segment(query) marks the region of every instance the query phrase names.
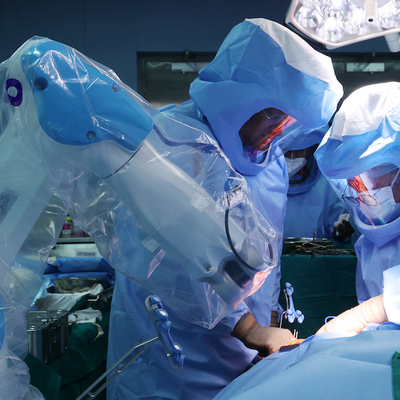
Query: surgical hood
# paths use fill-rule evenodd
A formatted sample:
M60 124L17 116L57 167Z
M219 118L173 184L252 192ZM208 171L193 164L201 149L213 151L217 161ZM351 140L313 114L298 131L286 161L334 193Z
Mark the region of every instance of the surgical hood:
M292 146L290 150L300 150L308 148L316 144L320 144L325 134L326 134L329 129L329 125L328 124L323 127L312 131L300 142L293 146Z
M190 91L191 97L201 112L206 117L223 149L238 170L246 174L246 167L241 159L243 148L241 141L237 134L243 124L253 115L263 109L272 107L280 110L294 118L304 128L300 131L295 130L296 138L291 140L283 134L279 144L285 151L302 139L311 131L326 125L332 116L343 93L342 85L337 81L330 58L316 51L294 33L277 23L264 19L248 19L234 27L222 44L213 61L199 72L199 77L191 84ZM250 174L257 173L250 170Z
M331 128L326 135L315 153L315 157L322 172L327 178L335 191L341 197L347 185L347 180L377 166L389 164L400 167L400 139L399 135L400 127L400 82L389 82L366 86L355 91L345 100L335 117ZM398 236L400 225L400 217L391 222L376 226L366 223L359 218L356 210L353 214L355 222L360 232L377 245L380 246Z
M315 154L319 167L326 176L333 179L344 179L351 178L378 165L390 163L400 166L399 152L400 148L400 138L398 134L400 130L400 82L389 82L365 86L355 91L345 100L335 117L331 128L324 138Z

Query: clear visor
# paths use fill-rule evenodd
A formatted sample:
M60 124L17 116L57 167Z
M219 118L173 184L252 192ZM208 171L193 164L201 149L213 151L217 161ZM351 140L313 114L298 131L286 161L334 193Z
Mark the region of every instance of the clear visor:
M377 226L387 224L400 216L400 170L396 165L390 164L378 166L366 171L359 175L347 180L347 185L342 193L342 197L345 202L352 207L355 213L357 214L361 221L369 225Z
M261 138L259 142L257 150L263 151L267 151L273 141L278 137L282 137L284 130L294 123L296 120L290 116L275 109L270 108L262 111L265 116L265 125L269 131L265 138Z
M299 147L303 140L314 131L309 128L305 126L298 121L293 119L292 123L285 126L281 135L275 138L271 144L268 150L268 160L272 161L276 159L284 154L293 148Z
M255 114L243 125L239 132L245 152L249 154L251 159L256 153L258 161L262 158L264 162L266 154L269 154L274 142L283 137L289 127L296 123L295 119L281 111L275 108L266 108Z
M379 193L383 187L390 187L392 190L395 183L400 180L399 175L400 169L391 163L390 165L384 165L372 168L355 177L348 179L348 183L342 194L342 198L349 203L355 205L362 203L372 206L379 204Z

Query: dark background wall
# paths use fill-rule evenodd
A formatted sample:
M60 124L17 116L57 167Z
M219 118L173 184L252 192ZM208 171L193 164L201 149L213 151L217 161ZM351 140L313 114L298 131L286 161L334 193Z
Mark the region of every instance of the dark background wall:
M290 0L204 0L200 1L186 0L63 0L0 0L0 61L7 59L21 44L34 35L45 36L73 47L95 60L113 69L125 83L137 90L137 52L183 52L187 49L193 52L215 52L232 27L246 18L264 17L283 24ZM388 49L384 37L341 48L340 52L355 53L387 53Z

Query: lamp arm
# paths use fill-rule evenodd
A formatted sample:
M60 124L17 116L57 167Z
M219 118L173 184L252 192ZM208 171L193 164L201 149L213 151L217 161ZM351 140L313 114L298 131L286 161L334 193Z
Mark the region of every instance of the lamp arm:
M398 32L394 32L396 33L391 33L387 34L384 36L390 51L393 52L399 52L400 50L400 36Z

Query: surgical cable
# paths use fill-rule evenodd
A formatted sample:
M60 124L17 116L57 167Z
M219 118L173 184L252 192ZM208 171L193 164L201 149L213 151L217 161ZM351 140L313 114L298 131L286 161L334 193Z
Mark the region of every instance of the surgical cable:
M256 271L258 271L258 269L249 265L239 254L236 250L232 241L229 231L229 218L230 204L229 195L228 193L226 197L227 205L225 212L225 226L226 236L231 249L234 254L238 259L245 266L251 270ZM264 235L265 238L268 245L269 250L270 254L270 262L273 263L273 249L271 243L268 238ZM236 190L235 188L232 192Z

